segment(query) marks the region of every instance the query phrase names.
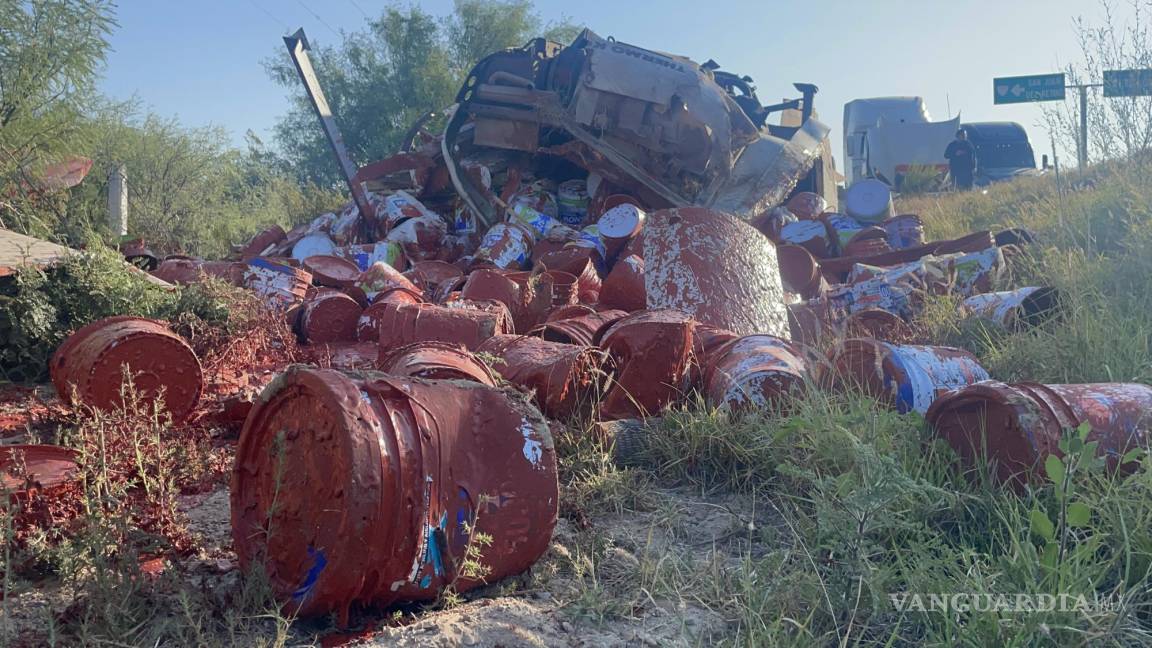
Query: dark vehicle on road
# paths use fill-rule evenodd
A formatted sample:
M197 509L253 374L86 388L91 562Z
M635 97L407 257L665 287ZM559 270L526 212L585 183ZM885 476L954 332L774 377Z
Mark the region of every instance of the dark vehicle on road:
M960 128L967 133L968 139L975 147L977 166L975 185L984 185L1025 175L1033 175L1037 173L1035 155L1025 130L1020 124L1013 122L979 122L962 124Z

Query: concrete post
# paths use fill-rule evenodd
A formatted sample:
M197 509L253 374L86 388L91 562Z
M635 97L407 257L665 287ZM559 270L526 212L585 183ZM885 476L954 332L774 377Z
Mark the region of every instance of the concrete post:
M128 232L128 195L126 170L123 165L119 165L114 168L109 177L108 200L108 221L109 227L116 236L124 237Z

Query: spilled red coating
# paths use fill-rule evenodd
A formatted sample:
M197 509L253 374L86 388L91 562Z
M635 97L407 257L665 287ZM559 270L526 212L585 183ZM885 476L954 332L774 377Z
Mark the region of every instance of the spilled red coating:
M643 259L636 255L627 255L618 260L604 280L599 293L599 303L603 307L631 312L639 311L647 308L647 294L645 286L645 264Z
M1009 384L987 381L944 395L935 402L926 415L929 425L956 451L967 466L990 466L992 475L1002 482L1019 486L1026 482L1040 483L1044 478L1043 461L1051 454L1060 454L1058 444L1063 430L1074 429L1086 421L1092 427L1086 440L1099 442L1098 455L1105 456L1109 469L1130 472L1136 468L1135 464L1121 464L1121 458L1132 448L1149 448L1149 427L1152 414L1152 386L1130 383L1111 383L1052 385L1033 383Z
M653 212L645 223L643 238L644 276L648 308L674 309L684 312L703 324L724 328L743 335L762 333L785 337L789 336L783 289L774 245L745 222L727 214L703 208L687 207Z
M567 419L582 411L589 411L596 400L599 390L607 382L609 363L608 355L598 348L552 342L531 336L500 335L487 339L476 351L493 354L501 359L492 367L506 380L533 393L537 404L549 418Z
M497 385L490 369L463 346L447 342L425 341L390 349L379 349L378 370L393 375L432 379L470 380L493 387Z
M657 413L664 406L678 399L685 393L690 373L693 350L693 333L696 323L685 314L671 310L654 310L635 313L612 324L601 337L601 345L613 358L618 368L613 385L601 404L600 415L606 419L637 418Z
M83 404L100 409L108 409L122 404L123 364L132 374L135 387L145 403L155 401L163 390L164 406L176 421L183 420L196 406L205 385L199 360L186 342L171 332L163 322L127 316L116 316L92 323L78 330L57 349L50 362L51 378L62 401L72 402L74 393Z
M300 328L306 340L313 344L333 342L351 342L357 340L357 329L359 319L364 310L355 300L344 293L332 290L323 290L305 304L302 311Z
M422 341L438 341L458 343L471 350L475 349L485 340L493 336L512 332L512 323L501 313L468 308L455 308L430 304L388 304L380 315L379 343L382 350Z
M350 371L376 368L379 355L378 345L374 342L335 342L310 345L302 349L304 355L311 364L322 367Z
M576 318L598 312L592 306L581 304L574 304L555 307L549 311L544 323Z
M233 542L243 569L259 562L286 611L308 617L334 612L343 624L353 603L383 607L399 601L433 601L449 583L462 592L484 584L462 572L461 564L470 545L480 551L478 560L491 570L484 580L491 583L529 568L548 548L558 511L556 459L548 424L536 409L513 394L469 381L432 381L373 373L355 375L294 365L265 389L241 433L231 487ZM490 546L479 546L471 538L482 533L492 538Z

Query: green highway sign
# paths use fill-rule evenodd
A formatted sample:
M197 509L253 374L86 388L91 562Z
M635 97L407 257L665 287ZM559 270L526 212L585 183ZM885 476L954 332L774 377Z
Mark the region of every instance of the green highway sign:
M1103 93L1105 97L1121 97L1152 96L1152 69L1131 69L1127 70L1104 70L1103 75Z
M1062 73L1000 78L994 79L994 104L1009 104L1063 100L1065 96L1065 75Z

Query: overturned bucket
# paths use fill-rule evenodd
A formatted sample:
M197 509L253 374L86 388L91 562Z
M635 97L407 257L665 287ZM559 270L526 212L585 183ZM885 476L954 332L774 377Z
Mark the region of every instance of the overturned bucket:
M600 303L603 307L631 312L642 310L647 306L647 294L645 284L645 265L643 259L636 255L627 255L616 262L612 269L604 279L599 292Z
M423 341L440 341L460 344L474 351L483 341L495 335L506 334L513 330L512 322L507 318L506 311L486 311L473 308L457 308L428 304L387 304L378 316L380 336L378 342L385 349Z
M356 263L337 256L329 255L315 255L302 260L302 266L312 274L312 278L318 285L336 288L342 288L355 285L361 273Z
M587 248L565 248L542 256L534 260L549 270L560 270L571 274L577 277L577 296L579 302L591 304L597 303L603 282L597 270L593 256L594 252Z
M808 369L801 352L786 340L770 335L750 335L733 340L714 353L714 359L705 371L705 393L709 404L714 407L735 410L762 409L784 409L790 398L801 395L806 387Z
M601 337L601 345L614 359L618 368L612 386L601 404L600 413L604 419L638 418L651 415L684 395L690 381L693 364L694 332L697 323L683 313L672 310L654 310L635 313L612 324Z
M144 403L150 403L163 396L164 407L176 421L184 419L195 407L203 390L203 376L199 360L189 345L162 322L129 316L118 316L94 322L76 331L57 349L50 362L51 378L61 400L72 403L74 394L82 404L99 409L109 409L122 404L123 366L131 373L136 392Z
M989 379L988 373L969 352L951 347L899 345L872 339L848 339L828 352L830 367L826 382L840 389L858 388L868 395L902 413L913 411L923 414L940 394Z
M500 335L489 338L476 351L496 355L499 359L492 368L509 382L533 392L536 403L546 415L552 418L565 419L590 410L598 399L601 389L606 385L610 363L608 355L598 348L550 342L537 337L508 335Z
M962 311L997 323L1003 326L1014 328L1025 328L1038 326L1060 315L1061 309L1061 294L1059 290L1049 287L1024 287L1016 290L977 294L964 300L961 305Z
M413 282L423 289L425 300L431 302L441 302L463 282L464 276L461 270L454 265L440 261L424 261L415 264L406 274L412 278Z
M449 585L462 592L519 573L531 566L548 547L559 509L556 458L547 422L534 407L513 394L469 381L432 381L373 373L355 377L336 371L294 366L273 381L258 400L241 433L231 487L233 543L243 567L261 564L277 597L289 612L309 616L335 612L343 625L353 602L385 607L397 601L432 601ZM482 575L464 564L470 558L486 567Z
M783 244L776 247L777 257L779 262L781 279L786 290L806 300L817 297L827 290L828 286L821 273L819 264L813 256L804 247L788 244Z
M52 445L2 445L0 449L0 494L19 499L33 492L51 494L79 481L79 471L77 463L77 452L71 449ZM4 501L0 498L0 508Z
M901 342L910 339L913 335L913 329L907 322L897 315L881 308L867 308L850 314L844 321L844 327L847 337L864 338L871 338L891 342Z
M601 332L615 322L627 316L626 312L619 310L606 310L582 315L576 317L556 320L548 320L537 329L541 337L547 341L585 346L593 346L597 344Z
M324 289L304 304L300 318L300 329L306 341L313 344L339 342L350 342L358 339L357 332L358 324L364 310L356 300L344 293L329 289Z
M449 380L469 380L492 387L496 386L492 372L470 352L461 345L444 342L424 341L396 348L379 350L378 370L392 375L431 379Z
M909 214L895 216L884 221L881 224L887 234L887 242L893 250L899 250L917 247L924 244L924 229L922 219L917 215Z
M743 335L763 333L785 337L789 335L782 283L774 245L746 223L722 212L693 207L655 211L646 222L642 236L646 298L649 309L677 309L703 324L730 330Z
M513 315L514 319L526 309L524 291L523 286L502 272L488 269L479 269L470 273L461 291L461 297L470 300L492 300L505 304Z
M944 395L927 412L927 422L960 456L968 467L987 460L994 476L1003 482L1023 482L1042 477L1044 461L1049 454L1059 454L1058 445L1063 432L1087 423L1092 427L1086 440L1099 442L1098 455L1104 456L1110 469L1128 471L1136 466L1122 464L1122 457L1133 448L1149 448L1149 427L1152 422L1152 387L1131 383L1048 385L1033 383L1007 384L988 380Z
M270 303L286 308L303 300L307 296L312 280L311 272L263 258L254 258L249 260L244 275L244 286L264 296Z

